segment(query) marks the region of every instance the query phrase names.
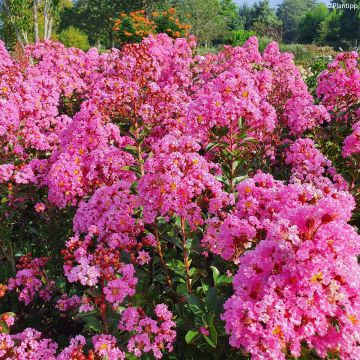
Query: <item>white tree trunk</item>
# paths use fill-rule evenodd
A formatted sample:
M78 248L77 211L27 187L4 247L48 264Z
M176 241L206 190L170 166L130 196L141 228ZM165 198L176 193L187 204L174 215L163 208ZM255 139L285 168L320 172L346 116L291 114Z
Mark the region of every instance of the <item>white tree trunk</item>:
M49 40L51 36L53 23L53 16L52 12L53 0L45 0L44 5L44 40Z
M25 49L24 38L23 38L19 29L14 22L11 22L13 28L18 42L23 50ZM5 0L4 3L4 8L8 17L10 18L11 17L11 13L8 1Z
M25 45L28 45L29 43L28 39L28 35L26 31L22 30L22 32L21 30L22 36L24 40Z
M39 40L39 35L38 18L38 0L33 0L33 12L34 30L34 38L36 44Z

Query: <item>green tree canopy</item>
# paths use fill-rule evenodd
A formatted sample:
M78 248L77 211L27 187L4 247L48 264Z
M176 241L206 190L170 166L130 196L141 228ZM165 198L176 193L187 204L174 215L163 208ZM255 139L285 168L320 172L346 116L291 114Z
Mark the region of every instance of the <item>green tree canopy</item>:
M319 4L314 7L307 12L301 19L299 25L299 41L305 43L314 43L312 42L320 43L323 39L323 33L322 35L323 28L322 23L326 21L330 16L330 12L328 8L325 4Z
M316 4L315 0L285 0L279 5L277 13L278 16L282 22L283 32L283 40L288 43L297 41L299 37L299 31L298 33L299 24L302 18L306 13L309 9L313 8Z
M281 40L281 22L277 16L274 10L270 7L269 0L264 0L256 3L251 7L246 6L248 5L241 6L239 14L243 21L245 30L251 30L255 31L258 36L266 36L274 39L278 41Z
M90 46L89 43L87 35L77 28L70 26L70 27L62 31L57 35L57 39L61 42L67 47L75 47L79 48L83 50L88 50Z
M207 45L213 41L229 34L229 22L231 22L231 17L225 17L224 14L231 14L231 8L225 6L231 2L228 1L224 2L224 6L222 6L222 1L216 0L179 0L174 2L174 6L179 10L179 17L183 17L183 23L187 22L192 26L191 31L198 39L199 43Z
M91 44L101 44L105 47L108 48L114 45L114 41L115 33L113 29L114 21L120 13L126 13L137 10L144 9L148 13L161 3L164 3L160 0L130 0L76 0L73 7L65 9L61 15L60 31L72 26L80 29L87 35Z
M70 0L1 0L0 4L1 36L5 41L8 47L12 47L17 42L23 46L31 42L42 40L49 40L53 34L52 31L58 24L59 20L59 16L61 9L72 5Z

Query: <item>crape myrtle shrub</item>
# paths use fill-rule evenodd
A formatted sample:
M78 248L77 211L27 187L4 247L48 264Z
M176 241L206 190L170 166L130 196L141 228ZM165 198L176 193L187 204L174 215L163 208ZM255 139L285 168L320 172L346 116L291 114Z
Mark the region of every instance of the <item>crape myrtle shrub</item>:
M360 253L360 239L357 232L359 192L360 114L359 106L360 84L358 53L340 53L318 77L316 100L309 92L289 53L280 53L277 43L271 43L260 55L256 38L250 38L243 47L226 47L221 53L194 57L195 39L175 39L161 34L101 55L93 48L86 53L49 42L27 47L24 55L15 59L0 44L0 194L2 281L1 286L0 359L149 359L153 358L192 359L207 356L215 359L360 358L360 273L357 257Z

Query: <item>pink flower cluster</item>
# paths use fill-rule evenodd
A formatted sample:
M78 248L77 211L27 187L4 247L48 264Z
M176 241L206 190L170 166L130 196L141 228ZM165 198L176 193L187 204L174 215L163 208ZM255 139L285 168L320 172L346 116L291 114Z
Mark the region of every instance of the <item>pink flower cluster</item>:
M291 182L295 183L299 182L302 183L311 183L317 187L323 189L335 186L339 189L346 190L348 189L348 185L341 175L337 174L335 169L332 165L331 161L326 158L315 146L315 144L310 138L303 139L299 138L290 145L287 152L285 161L291 168Z
M166 350L170 352L173 350L173 344L176 337L176 333L173 329L176 325L172 318L173 316L166 305L162 304L158 304L155 308L156 320L146 316L141 308L130 307L124 310L121 315L121 319L119 325L119 330L126 331L133 333L127 345L128 351L132 353L137 357L141 357L142 354L152 352L156 359L161 359L163 356L163 351Z
M109 281L106 285L103 290L106 300L115 306L115 307L122 303L127 296L133 296L135 293L135 287L138 281L135 275L135 271L134 267L130 264L121 267L119 272L122 276Z
M55 306L58 310L62 312L66 312L71 310L78 306L81 302L81 298L79 296L75 295L69 297L65 294L63 294L60 299L58 299Z
M326 108L334 112L336 120L347 121L351 121L354 117L355 121L359 115L359 111L356 111L356 106L358 107L360 95L360 76L359 55L355 52L345 52L337 55L333 61L329 64L327 69L321 73L318 80L317 95L319 97Z
M83 348L86 346L86 340L83 336L79 335L75 337L70 340L70 345L63 350L56 358L56 360L83 359L97 359L120 360L125 360L125 353L118 348L116 338L111 335L100 334L102 335L96 335L92 337L92 342L94 350L89 350L87 357L85 357Z
M84 96L87 88L90 74L95 70L92 58L99 56L92 51L86 54L78 49L66 49L62 44L47 42L28 47L25 55L27 63L26 67L21 68L21 64L11 59L1 41L0 46L1 57L0 70L1 77L0 82L0 143L3 150L6 154L19 157L25 160L29 157L28 151L32 149L43 151L53 150L58 141L58 134L71 122L71 118L60 112L63 105L63 97L69 97L76 93L80 96Z
M130 182L121 181L111 186L104 186L97 190L88 202L81 202L74 219L74 226L75 236L69 239L63 252L65 261L64 272L70 282L79 282L83 285L91 287L101 284L103 293L106 300L116 306L123 302L126 297L134 295L137 282L133 265L123 263L120 256L125 252L130 254L133 261L143 264L147 262L149 255L145 250L139 250L149 243L144 236L144 243L136 239L143 234L143 223L135 218L134 214L139 205L138 197L130 193ZM138 257L134 256L138 251Z
M46 281L46 277L44 267L48 260L47 258L37 258L33 259L28 255L21 257L17 266L18 270L15 277L8 280L8 290L17 290L19 300L24 302L27 306L33 299L37 293L43 300L50 300L54 285L53 281Z
M215 174L220 172L218 166L209 162L199 154L200 145L189 136L183 136L176 132L171 135L167 135L153 145L152 150L154 155L145 162L145 175L140 179L138 189L143 207L143 218L145 222L152 223L158 215L168 218L176 214L183 217L193 228L204 223L201 213L203 207L208 208L211 213L215 213L229 204L230 200L228 196L222 189L221 183L215 178Z
M31 328L27 328L22 332L14 335L0 334L0 358L3 359L34 360L41 360L45 359L50 360L57 360L55 355L58 345L50 340L42 337L41 333ZM69 360L70 358L65 359Z
M108 247L111 249L119 249L131 253L141 248L136 238L143 233L143 225L142 221L134 216L135 212L140 206L140 202L137 196L130 193L131 182L120 181L111 186L104 186L97 190L88 202L83 201L80 203L74 218L74 230L77 235L86 235L89 237L96 237L99 245Z
M342 153L344 157L348 157L352 155L356 155L360 153L360 123L358 120L352 127L353 132L348 136L345 138L343 147L342 152ZM360 117L360 108L359 110L359 119Z
M239 269L233 283L235 293L226 303L223 318L226 322L226 329L229 333L231 346L243 347L253 355L252 359L285 359L285 354L288 350L295 357L300 356L301 342L307 342L308 346L315 349L320 356L324 357L328 351L335 351L343 358L353 359L359 356L358 342L360 334L359 318L360 312L359 301L360 271L357 259L360 249L360 239L354 228L348 225L355 202L350 195L334 188L323 192L307 186L297 185L285 185L278 181L274 181L269 175L259 174L239 186L238 216L256 225L257 231L262 230L261 240L254 250L248 251L239 259ZM225 237L230 235L223 231Z
M266 67L272 71L272 86L268 97L270 104L274 106L277 112L279 122L288 127L291 133L299 136L306 130L314 128L317 125L330 120L330 119L323 105L314 105L312 96L310 95L298 69L295 65L293 59L293 55L286 53L281 53L276 43L270 43L264 51L263 58Z
M245 124L248 128L248 135L261 141L270 142L276 140L276 133L271 133L277 128L287 127L294 135L301 135L305 130L312 129L317 125L330 120L325 108L321 105L314 105L314 101L307 88L290 54L281 53L276 43L269 44L262 55L259 53L257 39L252 37L240 48L228 48L216 55L208 55L204 58L195 58L195 65L196 81L193 88L195 95L189 105L188 121L186 130L197 137L204 138L213 127L229 127L235 134L238 130L238 118L243 118Z

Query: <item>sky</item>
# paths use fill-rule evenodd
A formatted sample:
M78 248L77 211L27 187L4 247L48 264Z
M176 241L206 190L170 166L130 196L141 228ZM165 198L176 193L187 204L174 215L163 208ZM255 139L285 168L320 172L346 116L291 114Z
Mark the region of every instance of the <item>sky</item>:
M241 6L242 5L246 3L247 5L251 5L256 2L260 2L259 1L253 0L234 0L235 2L236 3ZM282 0L270 0L270 3L271 7L276 8L276 6L282 2ZM318 2L322 2L328 4L330 3L330 0L322 0Z

